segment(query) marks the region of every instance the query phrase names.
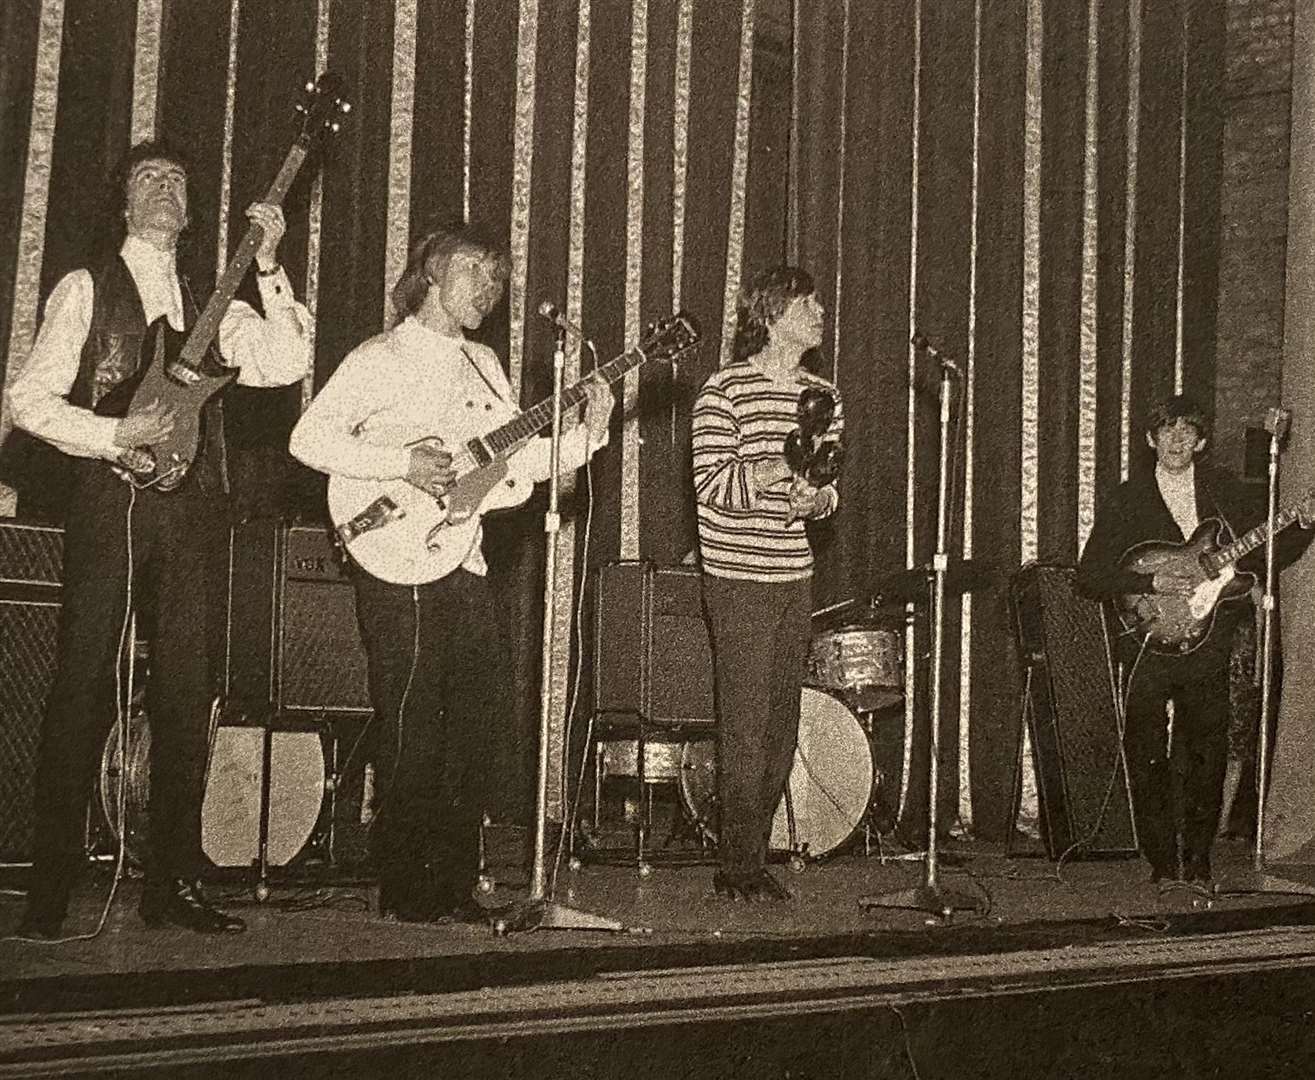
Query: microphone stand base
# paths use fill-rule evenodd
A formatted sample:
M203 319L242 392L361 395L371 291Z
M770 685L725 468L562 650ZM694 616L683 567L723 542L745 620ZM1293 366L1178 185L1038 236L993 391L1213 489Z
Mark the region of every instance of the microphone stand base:
M939 886L920 885L916 887L862 897L858 901L859 907L865 910L878 909L894 909L922 911L940 918L949 919L955 911L971 911L977 914L982 914L982 901L980 897L972 896Z
M626 927L617 920L577 909L549 900L527 901L504 917L494 921L494 932L500 936L507 933L526 932L542 929L591 930L614 932L622 932Z

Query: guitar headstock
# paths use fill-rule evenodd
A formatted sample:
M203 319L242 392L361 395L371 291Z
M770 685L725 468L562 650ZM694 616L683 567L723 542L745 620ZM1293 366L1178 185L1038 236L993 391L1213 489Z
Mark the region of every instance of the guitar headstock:
M325 72L315 82L306 82L301 99L294 108L298 118L298 142L304 146L308 145L317 138L326 138L338 132L341 127L341 118L351 111L351 103L347 99L343 80L335 73Z
M700 341L701 331L694 317L684 311L657 320L648 327L644 337L637 347L647 359L673 361Z

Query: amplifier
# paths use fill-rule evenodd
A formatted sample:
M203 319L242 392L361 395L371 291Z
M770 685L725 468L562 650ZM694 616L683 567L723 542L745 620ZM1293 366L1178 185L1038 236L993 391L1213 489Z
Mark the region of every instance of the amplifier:
M225 683L230 710L323 712L370 711L365 654L356 619L354 591L346 567L335 550L326 527L259 521L234 526L230 536L227 648L225 662Z
M0 863L26 862L30 856L33 824L32 809L36 759L46 700L54 678L56 663L56 641L61 600L62 530L48 526L0 523L0 670L5 674L0 680Z

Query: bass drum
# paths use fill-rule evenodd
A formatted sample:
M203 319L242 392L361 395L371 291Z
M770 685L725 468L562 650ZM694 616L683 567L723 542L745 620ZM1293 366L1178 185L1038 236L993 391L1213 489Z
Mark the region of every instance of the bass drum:
M149 794L149 766L150 732L144 707L134 703L129 716L122 753L117 722L110 730L102 754L99 784L100 806L106 823L116 843L123 838L126 861L133 865L143 866L146 852L146 835ZM120 822L120 795L123 799L123 816L127 824L126 837L122 834Z
M220 726L215 730L202 809L202 851L216 867L252 866L258 861L262 761L264 729L256 727ZM311 731L277 731L272 733L269 803L267 864L283 867L303 849L320 817L325 787L325 762L319 734ZM110 731L103 751L99 788L101 808L115 842L123 838L126 859L142 866L148 846L150 726L144 709L135 706L128 722L125 755L120 754L117 726ZM119 802L122 790L126 836L120 826Z
M874 793L875 770L868 737L856 715L834 695L809 687L802 688L799 736L788 784L788 798L783 796L774 814L770 843L772 849L820 859L843 846L861 827ZM683 747L680 780L682 802L691 821L709 842L716 843L718 827L716 740L689 741ZM791 816L794 824L793 843L790 828Z

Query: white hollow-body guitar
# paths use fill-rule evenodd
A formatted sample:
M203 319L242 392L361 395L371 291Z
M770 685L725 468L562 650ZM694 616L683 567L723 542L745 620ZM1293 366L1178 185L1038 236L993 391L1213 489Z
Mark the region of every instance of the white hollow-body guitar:
M450 442L435 434L424 435L407 445L427 442L451 452L456 479L440 499L402 478L382 481L331 476L328 485L328 508L338 537L352 558L371 575L395 584L414 585L436 581L461 566L476 539L481 518L487 513L519 506L529 498L535 484L517 466L515 453L552 425L552 399L548 398L489 431L449 432ZM647 360L672 360L698 342L700 333L692 317L682 313L657 321L642 341L562 392L563 412L584 402L588 380L598 376L611 383Z

